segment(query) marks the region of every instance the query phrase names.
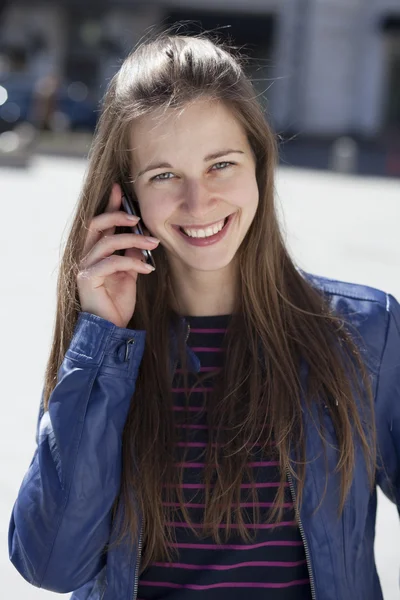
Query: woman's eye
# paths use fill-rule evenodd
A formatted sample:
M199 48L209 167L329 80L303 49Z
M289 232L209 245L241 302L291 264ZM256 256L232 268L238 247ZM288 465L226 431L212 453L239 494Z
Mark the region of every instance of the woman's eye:
M176 176L171 172L165 172L155 176L150 179L151 182L156 182L165 181L173 178ZM226 168L234 165L234 163L228 161L225 161L214 164L211 168L211 170L225 170Z
M222 170L234 164L234 163L226 161L222 161L224 162L215 163L217 164L213 165L212 169L217 170Z
M166 173L162 173L151 178L151 181L163 181L171 178L174 177L173 173L169 172L164 172Z

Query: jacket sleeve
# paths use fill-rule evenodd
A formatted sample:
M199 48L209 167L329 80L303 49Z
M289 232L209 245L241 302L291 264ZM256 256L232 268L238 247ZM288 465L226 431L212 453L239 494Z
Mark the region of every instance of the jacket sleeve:
M110 537L112 507L120 488L122 435L144 348L145 332L119 328L108 321L87 313L81 313L70 345L59 371L56 385L50 397L48 411L40 410L37 435L37 445L32 462L24 478L13 510L9 531L9 551L11 561L24 578L33 585L59 593L70 592L82 586L96 575L106 563L104 549Z
M389 294L387 304L388 320L385 341L382 355L376 394L376 421L378 441L378 461L377 482L387 497L396 504L400 512L400 304Z

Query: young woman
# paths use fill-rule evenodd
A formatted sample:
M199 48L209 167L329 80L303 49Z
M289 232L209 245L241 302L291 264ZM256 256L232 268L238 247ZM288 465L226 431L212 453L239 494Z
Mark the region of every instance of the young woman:
M209 38L164 36L140 46L125 62L109 86L90 157L86 181L60 269L56 325L39 418L36 451L13 510L9 541L11 561L31 584L61 593L73 591L73 600L241 599L248 593L253 600L378 600L382 596L373 553L377 483L400 507L400 308L394 298L375 289L310 276L296 268L283 243L274 206L275 139L238 60ZM122 185L134 199L150 237L131 233L138 220L122 210ZM144 262L143 250L151 252L157 269Z

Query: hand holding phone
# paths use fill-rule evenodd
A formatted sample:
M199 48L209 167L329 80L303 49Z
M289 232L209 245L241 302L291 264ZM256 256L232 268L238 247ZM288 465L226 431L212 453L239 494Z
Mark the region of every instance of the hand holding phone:
M138 203L133 200L126 187L121 181L120 183L122 194L122 206L125 211L130 215L136 216L140 217ZM154 260L150 250L142 249L142 252L146 260L146 263L156 268ZM132 227L134 233L144 236L144 234L142 227L139 221L137 224Z
M135 235L126 232L138 226L138 217L128 214L121 206L123 192L119 185L114 185L105 211L92 219L87 228L87 233L77 276L77 284L81 310L101 317L113 323L117 326L126 328L131 320L136 304L136 290L137 278L139 274L148 274L155 270L153 266L142 260L143 252L153 250L158 246L159 240L143 235L142 230Z

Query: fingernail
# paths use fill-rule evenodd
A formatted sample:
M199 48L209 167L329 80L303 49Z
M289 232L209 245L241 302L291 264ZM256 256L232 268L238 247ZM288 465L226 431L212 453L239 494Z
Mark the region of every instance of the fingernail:
M145 236L145 239L151 242L156 243L160 243L158 242L161 241L156 238L149 236Z
M145 263L144 262L144 267L150 272L155 270L155 269L152 265Z
M132 221L136 221L140 220L140 217L133 215L131 215L127 214L126 217L127 219Z

